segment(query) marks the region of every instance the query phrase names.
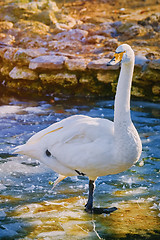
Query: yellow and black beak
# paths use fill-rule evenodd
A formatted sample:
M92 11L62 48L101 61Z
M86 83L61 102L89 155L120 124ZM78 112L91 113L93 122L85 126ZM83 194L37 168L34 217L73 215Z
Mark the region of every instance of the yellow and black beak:
M114 56L107 64L107 66L111 66L116 64L120 62L121 62L121 61L123 57L123 53L124 55L125 51L123 52L117 52L119 53L115 52Z

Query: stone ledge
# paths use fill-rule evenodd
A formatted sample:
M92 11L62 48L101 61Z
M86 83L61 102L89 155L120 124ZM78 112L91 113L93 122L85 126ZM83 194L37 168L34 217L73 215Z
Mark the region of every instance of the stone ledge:
M30 69L36 70L37 69L46 69L53 70L62 69L64 67L64 63L66 59L66 57L60 56L59 56L46 55L42 56L35 58L30 61L29 68Z
M87 68L93 70L115 70L119 69L119 65L109 66L107 66L107 64L110 60L111 59L107 59L103 58L103 59L94 60L88 63Z
M38 74L31 70L24 67L15 67L10 71L9 76L12 79L21 79L25 80L23 79L30 80L37 80L38 76Z
M68 70L75 71L85 71L87 67L87 63L89 62L89 59L81 59L77 58L79 59L66 59L65 63L65 67L66 66Z

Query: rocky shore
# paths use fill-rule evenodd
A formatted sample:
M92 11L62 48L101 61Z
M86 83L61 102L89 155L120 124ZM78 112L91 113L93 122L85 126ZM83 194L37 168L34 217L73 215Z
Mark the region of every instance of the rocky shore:
M57 2L49 0L29 1L16 1L9 0L5 1L0 1L0 90L1 96L5 95L24 96L53 96L62 94L66 95L87 96L114 97L120 66L106 66L106 64L113 56L115 49L122 43L127 43L131 45L135 52L136 57L135 62L135 69L133 79L132 94L133 98L155 101L160 100L160 34L160 14L158 10L160 6L159 1L134 1L134 3L127 3L130 1L115 0L111 1L103 0L85 1L81 0L77 1L67 1Z

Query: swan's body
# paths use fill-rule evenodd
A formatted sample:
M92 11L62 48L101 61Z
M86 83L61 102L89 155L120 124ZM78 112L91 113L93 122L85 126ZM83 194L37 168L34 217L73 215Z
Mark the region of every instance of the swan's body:
M64 177L78 175L85 175L89 177L91 185L87 208L92 210L93 196L93 183L97 177L111 174L115 174L126 170L134 164L139 159L142 148L139 136L130 118L130 94L134 63L134 55L133 51L129 45L124 44L117 48L114 59L116 59L120 56L122 59L122 65L118 83L115 101L114 122L107 120L108 119L92 118L87 116L79 115L72 116L50 126L31 137L26 144L17 147L15 153L25 154L31 157L39 160ZM114 60L110 61L114 65Z

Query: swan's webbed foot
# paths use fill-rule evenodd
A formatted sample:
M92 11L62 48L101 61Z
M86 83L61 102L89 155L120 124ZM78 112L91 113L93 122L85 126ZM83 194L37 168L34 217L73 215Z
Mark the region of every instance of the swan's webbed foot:
M94 214L109 214L117 210L117 208L116 207L106 208L98 208L94 207L91 209L85 209L86 212Z

